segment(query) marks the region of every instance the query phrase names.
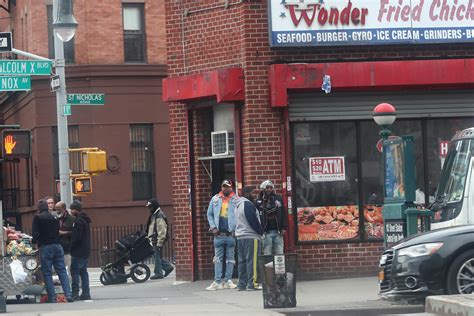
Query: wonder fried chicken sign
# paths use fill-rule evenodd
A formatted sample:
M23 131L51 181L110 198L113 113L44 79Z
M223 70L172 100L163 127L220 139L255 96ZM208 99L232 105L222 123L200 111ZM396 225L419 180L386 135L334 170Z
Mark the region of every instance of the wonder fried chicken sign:
M269 0L269 26L270 46L275 47L306 46L407 44L470 42L474 41L474 0Z

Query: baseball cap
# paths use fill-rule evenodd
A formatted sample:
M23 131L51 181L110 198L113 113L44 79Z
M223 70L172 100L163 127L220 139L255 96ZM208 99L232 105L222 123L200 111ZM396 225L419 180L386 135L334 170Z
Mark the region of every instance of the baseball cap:
M232 182L229 180L226 179L222 181L221 186L221 187L224 186L232 187Z
M260 189L264 190L265 189L268 187L270 187L274 188L274 185L272 181L270 180L266 180L262 182L260 186Z

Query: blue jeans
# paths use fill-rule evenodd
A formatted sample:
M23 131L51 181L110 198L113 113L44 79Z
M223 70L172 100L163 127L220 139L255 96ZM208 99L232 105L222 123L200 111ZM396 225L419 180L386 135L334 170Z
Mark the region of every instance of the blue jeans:
M162 256L162 247L154 246L154 250L155 252L154 256L155 262L154 273L155 275L163 277L164 276L163 271L168 271L172 269L173 269L173 267L168 261L163 259Z
M47 245L42 245L40 248L40 253L41 269L43 276L47 293L48 293L48 302L56 302L56 295L53 281L52 276L52 268L53 266L60 280L64 294L68 298L72 297L70 285L69 280L65 266L64 259L64 252L62 246L59 244L51 244Z
M86 258L71 257L71 270L72 288L72 292L74 296L78 296L79 292L79 278L81 281L81 287L82 291L81 296L90 296L89 277L87 270L88 264L88 259Z
M255 284L257 283L257 258L259 254L260 242L258 239L249 238L245 239L237 239L238 261L238 273L239 277L238 284L239 289L244 289L246 288L251 289L255 288Z
M264 255L281 254L285 253L284 252L284 247L283 236L276 231L277 230L273 230L265 233L264 244L263 249L264 247Z
M224 281L226 282L232 278L233 270L235 263L235 250L236 242L234 236L215 236L214 239L215 257L214 255L215 273L215 283L221 283L223 268L224 252L226 257L226 268L225 272Z

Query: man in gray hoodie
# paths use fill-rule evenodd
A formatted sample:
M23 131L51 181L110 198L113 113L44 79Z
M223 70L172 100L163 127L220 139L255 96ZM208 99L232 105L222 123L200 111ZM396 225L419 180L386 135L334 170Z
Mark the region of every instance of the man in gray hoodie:
M236 220L236 224L235 235L237 239L238 257L238 271L239 279L237 287L238 291L246 290L250 291L255 290L255 286L257 275L257 266L256 262L259 251L259 246L263 232L257 210L253 202L251 193L253 189L250 187L244 187L243 192L243 197L239 197L236 202L235 216Z

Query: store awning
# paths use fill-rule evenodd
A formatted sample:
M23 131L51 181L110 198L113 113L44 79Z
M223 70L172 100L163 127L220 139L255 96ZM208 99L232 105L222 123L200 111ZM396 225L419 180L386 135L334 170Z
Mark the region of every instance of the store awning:
M354 62L311 64L278 64L270 65L269 74L271 101L271 107L288 107L288 90L308 90L321 89L324 75L330 75L331 89L339 91L382 90L427 89L458 89L474 87L474 59L447 59L443 60L392 61L368 62Z
M244 77L242 68L229 68L216 70L199 74L167 78L163 79L163 100L168 102L177 101L184 101L215 97L218 103L222 102L237 101L241 101L245 99L244 90Z

